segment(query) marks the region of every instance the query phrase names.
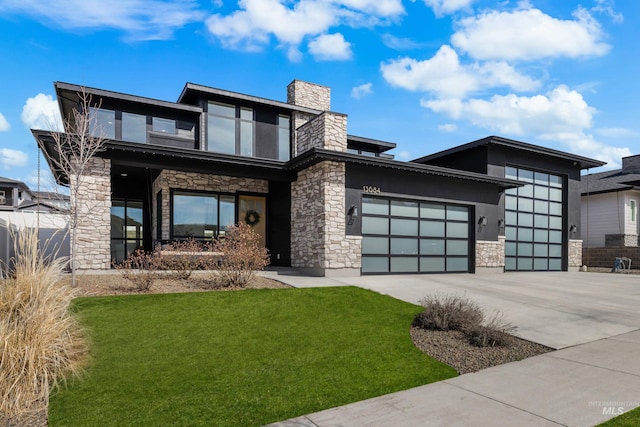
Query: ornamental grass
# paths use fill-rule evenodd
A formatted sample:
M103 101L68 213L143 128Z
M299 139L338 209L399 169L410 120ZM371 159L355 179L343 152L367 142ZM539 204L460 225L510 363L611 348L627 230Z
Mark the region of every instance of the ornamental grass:
M13 420L30 413L46 410L50 391L60 385L69 374L78 374L88 351L84 333L69 308L74 292L72 288L60 283L66 261L64 258L50 259L45 258L39 246L37 229L25 229L14 235L16 255L9 266L10 278L0 280L0 419Z

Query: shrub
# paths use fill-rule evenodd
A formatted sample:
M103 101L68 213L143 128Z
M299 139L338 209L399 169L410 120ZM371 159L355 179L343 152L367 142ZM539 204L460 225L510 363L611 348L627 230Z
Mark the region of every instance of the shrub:
M159 250L149 253L140 250L136 250L125 260L118 264L114 264L114 266L124 279L129 281L140 291L148 291L154 282L165 276L161 270L163 261Z
M216 272L216 280L224 286L237 286L244 287L254 276L256 270L261 270L269 264L268 251L260 243L260 237L251 226L243 222L228 227L224 237L219 238L212 243L210 250L220 254L220 258L212 257L215 261L211 263L210 268Z
M515 331L516 327L504 320L502 313L495 311L487 321L485 313L476 303L465 297L450 295L435 294L424 298L419 302L425 309L414 318L413 325L420 328L446 331L455 330L463 332L471 344L481 347L494 346L509 346L513 341L512 333Z
M78 373L87 354L87 345L85 336L76 319L69 311L69 305L74 295L73 289L60 283L67 260L63 258L45 259L38 245L38 234L36 229L24 229L15 238L15 257L12 261L11 278L0 280L0 415L10 419L46 409L50 391L57 386L69 375Z
M474 302L465 297L454 295L447 295L435 294L424 298L419 302L425 309L415 317L412 325L426 329L433 329L446 331L451 330L467 331L476 328L482 323L484 316L482 309Z
M492 316L484 323L468 331L468 334L470 343L479 347L496 346L509 346L513 341L512 333L516 331L516 327L504 320L502 313L498 312L494 312Z
M206 267L207 263L203 260L202 253L204 249L201 243L192 239L181 241L176 241L171 243L165 248L160 261L160 265L162 269L170 271L169 276L175 279L185 280L191 277L193 270L201 269Z

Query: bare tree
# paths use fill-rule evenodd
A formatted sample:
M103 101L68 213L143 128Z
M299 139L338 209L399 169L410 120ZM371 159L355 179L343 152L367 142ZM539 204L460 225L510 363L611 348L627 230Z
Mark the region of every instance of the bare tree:
M70 202L68 208L70 243L70 263L72 274L72 286L76 287L76 278L78 247L78 227L86 220L89 213L93 210L92 201L85 198L79 197L86 185L86 181L92 160L99 152L104 151L105 133L97 122L96 114L91 114L100 108L100 103L93 103L91 95L82 88L78 93L78 103L69 116L63 118L64 131L60 132L51 131L51 136L53 140L53 155L48 156L50 163L56 170L59 181L65 182L69 189ZM44 153L43 143L39 142Z

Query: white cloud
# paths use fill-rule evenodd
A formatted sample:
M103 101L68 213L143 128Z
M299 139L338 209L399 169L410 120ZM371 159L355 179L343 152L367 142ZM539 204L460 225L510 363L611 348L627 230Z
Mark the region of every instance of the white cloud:
M596 0L596 6L592 7L591 10L606 15L610 17L614 23L624 23L624 18L623 14L615 11L612 4L614 2L607 0Z
M628 147L618 147L607 145L596 140L592 135L582 132L576 132L574 133L563 133L552 135L543 135L539 139L555 142L559 142L565 146L571 152L577 153L583 156L597 159L607 163L606 168L611 169L619 168L622 157L632 156L633 154Z
M321 35L309 42L309 50L316 60L326 61L327 60L346 60L352 58L351 44L345 40L342 34L337 33L335 34L325 34Z
M503 62L491 62L466 66L460 64L458 55L449 45L443 45L431 59L421 61L406 57L390 61L381 65L381 69L383 76L387 82L394 86L414 91L432 92L439 98L464 98L468 93L484 89L505 86L518 91L529 91L539 87L539 83L529 77L519 73L511 66Z
M409 38L400 38L392 35L388 33L382 35L382 41L384 45L392 49L397 50L405 50L414 49L422 47L422 44L415 41Z
M34 97L28 98L23 108L21 116L22 121L28 128L46 130L54 130L61 131L63 128L58 106L57 102L53 99L51 95L47 95L40 93Z
M18 150L4 148L0 148L0 164L6 169L12 167L23 167L27 165L28 161L28 157L26 153Z
M585 9L580 8L574 12L574 20L563 20L554 18L536 9L517 10L509 12L489 11L476 16L463 19L458 22L458 31L452 35L451 41L454 46L467 53L474 58L484 60L498 59L513 60L532 60L550 57L568 57L573 58L605 55L611 47L602 41L604 36L601 26Z
M410 159L413 157L409 151L400 151L395 157L400 160L405 160L405 161Z
M0 113L0 132L4 131L8 131L10 128L10 124L6 119L2 113Z
M530 97L513 95L495 95L488 100L478 99L471 99L464 101L456 99L445 99L421 101L422 105L436 112L443 113L455 119L463 118L478 126L504 133L515 135L523 135L532 134L541 135L547 133L555 134L565 132L573 132L591 127L595 109L587 104L580 93L561 85L545 95L537 95Z
M48 25L57 25L67 29L95 29L112 28L125 31L130 39L141 40L166 39L170 38L175 30L187 24L203 20L204 13L198 10L199 6L197 0L120 0L115 4L111 2L80 0L50 0L46 2L39 0L8 0L0 3L0 13L6 13L23 14L35 17Z
M372 88L372 83L368 82L370 83L363 84L352 88L351 92L351 96L352 98L359 99L367 95L369 95L373 93Z
M444 15L450 14L459 10L470 7L474 0L424 0L425 4L433 9L436 16L440 17Z
M454 132L457 130L457 126L456 124L446 123L448 124L443 124L438 126L438 129L443 132L450 133Z
M477 126L504 134L520 137L525 136L562 144L570 151L605 161L614 165L624 156L631 155L629 149L610 146L596 140L588 131L592 126L595 109L587 104L580 93L561 85L544 95L537 95L529 97L510 94L505 96L495 95L488 100L478 99L461 100L453 99L424 100L420 103L425 107L453 118L466 120Z
M636 132L630 129L626 128L598 128L594 129L594 133L597 133L599 135L610 138L626 138L636 136Z
M300 0L291 2L283 0L239 0L240 9L228 15L214 14L206 20L208 30L227 48L255 51L260 50L271 42L272 37L278 41L281 47L286 49L291 60L299 59L300 54L296 47L307 37L312 37L325 33L331 28L338 25L357 26L374 26L405 13L400 0L384 0L380 1L368 0Z

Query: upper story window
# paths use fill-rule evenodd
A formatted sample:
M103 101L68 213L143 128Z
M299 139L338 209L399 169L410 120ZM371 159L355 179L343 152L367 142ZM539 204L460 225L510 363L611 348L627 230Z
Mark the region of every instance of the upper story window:
M279 115L278 120L278 159L283 161L289 160L290 156L290 117L285 115Z
M147 141L147 116L124 112L122 112L122 139L128 141L146 143Z
M207 135L207 151L251 157L259 157L287 161L290 157L290 117L286 115L277 115L273 113L258 110L248 107L210 101L208 105L207 122L208 126Z
M94 136L131 142L178 146L191 149L195 148L196 122L165 117L151 116L124 111L117 111L100 108L91 108L89 113L90 125L89 133Z
M116 135L116 112L112 110L95 108L91 107L89 113L89 124L90 128L89 131L91 135L97 136L109 139L115 139Z
M631 221L634 222L636 221L636 201L634 200L630 200L630 213Z
M172 135L176 133L176 121L172 119L161 118L157 117L152 117L152 129L154 132L158 132Z

